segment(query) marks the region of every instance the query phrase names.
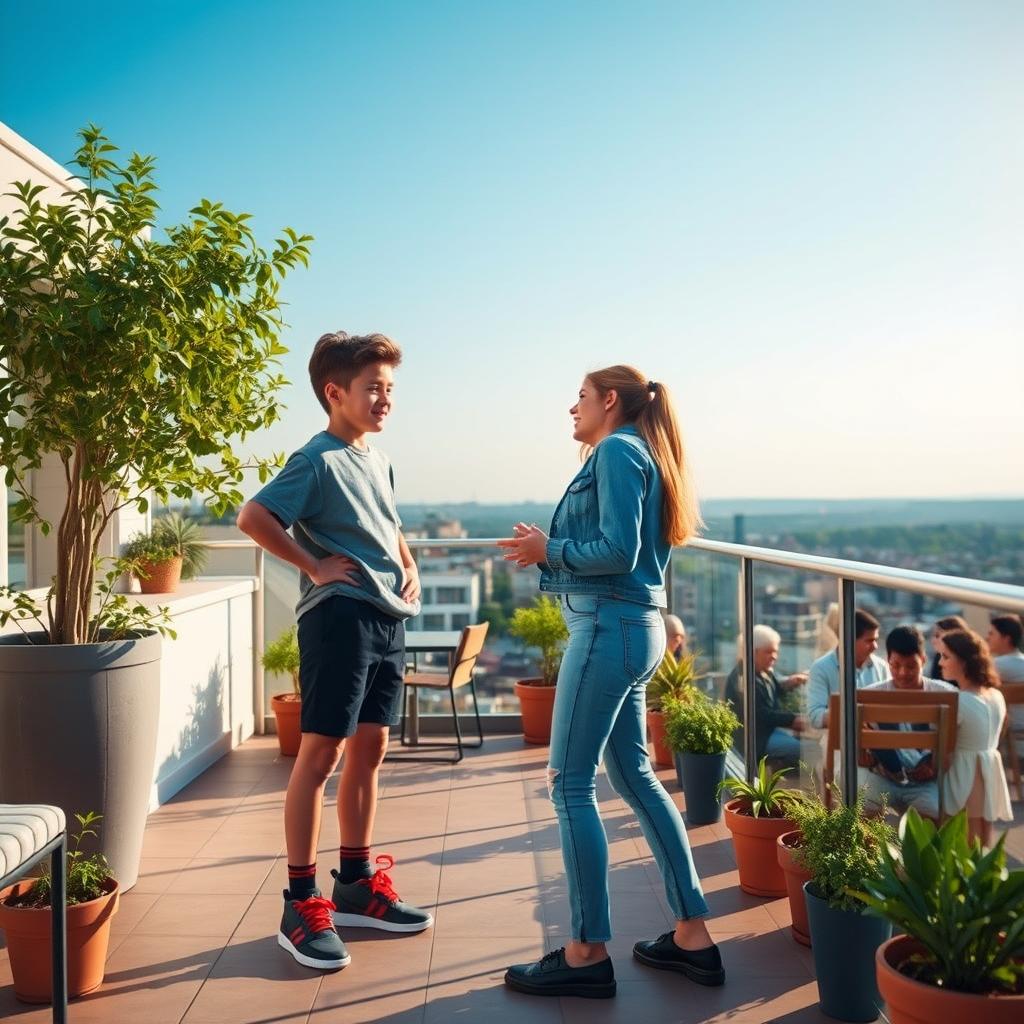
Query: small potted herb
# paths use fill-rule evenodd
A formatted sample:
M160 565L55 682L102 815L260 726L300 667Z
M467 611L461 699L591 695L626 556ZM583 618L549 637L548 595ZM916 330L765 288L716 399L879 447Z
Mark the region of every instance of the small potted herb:
M709 824L718 821L721 815L720 788L724 776L726 753L732 745L733 734L740 724L729 703L711 700L691 686L692 694L665 697L663 703L667 740L674 753L678 778L685 797L686 820L689 825Z
M733 797L724 806L726 824L732 834L738 869L741 889L753 895L776 898L787 895L785 879L777 860L776 843L780 835L796 828L790 812L805 796L801 791L784 789L781 784L783 778L792 768L769 772L765 756L760 762L753 782L734 777L724 779L719 789L731 791Z
M99 815L91 812L85 815L75 814L79 828L72 838L66 859L68 996L75 997L94 990L103 982L111 921L118 908L119 885L110 874L105 857L101 854L86 855L80 849L83 838L97 838ZM23 880L0 892L0 928L5 932L16 998L27 1003L48 1003L52 1000L50 877L46 872L38 878Z
M271 701L276 723L280 751L283 756L297 756L301 740L301 726L300 659L296 626L292 626L265 648L262 658L263 667L267 672L286 676L291 680L292 691L273 695Z
M509 634L521 640L527 646L537 648L541 654L542 675L537 678L516 681L515 689L521 705L524 738L527 743L546 744L550 741L551 724L556 684L565 642L568 638L568 632L557 601L549 597L538 596L531 607L518 609L514 612L508 630Z
M851 806L842 803L837 793L831 809L815 798L802 801L790 810L803 836L795 857L811 877L803 886L821 1008L828 1015L844 1021L874 1021L878 1016L881 1000L875 980L874 952L891 934L891 925L884 919L866 912L864 904L855 894L877 876L884 850L897 838L894 830L883 818L865 815L862 793Z
M987 853L978 840L970 841L965 810L938 827L911 809L902 821L900 850L883 847L879 870L863 882L857 895L872 909L905 933L889 940L876 951L875 964L878 984L892 1024L920 1024L940 1021L944 1024L1020 1024L1024 1019L1024 870L1007 869L1004 834Z
M695 652L683 653L678 657L667 651L662 662L648 685L646 693L646 719L654 753L653 760L657 766L668 767L674 763L673 752L668 743L665 732L664 707L666 699L683 697L692 691L696 692L695 684L697 677L696 665L699 655Z
M123 547L122 557L129 561L131 575L138 579L141 592L145 594L173 593L178 587L182 572L183 559L170 539L152 532L135 534Z

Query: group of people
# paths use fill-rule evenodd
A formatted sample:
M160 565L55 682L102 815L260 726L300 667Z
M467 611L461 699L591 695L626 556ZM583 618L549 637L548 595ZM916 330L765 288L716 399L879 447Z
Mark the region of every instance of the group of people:
M547 783L558 821L567 881L571 938L565 947L506 970L505 985L530 995L608 998L617 990L607 943L611 936L607 840L596 802L596 773L603 760L612 786L632 808L657 861L676 925L665 933L636 942L632 954L639 963L708 985L724 984L725 967L705 924L708 912L680 813L651 768L645 737L645 691L667 648L661 610L667 606L665 577L672 550L698 530L700 517L669 389L629 366L617 365L586 374L570 409L573 436L584 448L582 464L557 507L549 530L519 522L500 546L507 560L540 569L540 589L557 597L569 634L556 688ZM414 934L433 925L431 913L401 899L390 874L393 858L370 856L379 769L402 707L405 620L419 611L420 581L401 530L391 463L367 438L381 431L393 407L394 372L401 360L400 348L384 335L351 336L341 331L320 337L308 366L313 394L328 418L326 428L290 457L281 472L241 508L237 525L257 543L301 571L298 616L302 740L288 785L284 813L288 877L277 943L300 964L323 971L343 968L352 959L337 929L369 928ZM325 784L341 760L337 811L341 841L330 900L317 885L316 857Z
M938 620L931 637L935 652L929 673L923 633L914 626L898 625L885 638L885 659L877 654L881 626L871 613L858 609L855 614L854 660L857 689L958 692L956 745L943 777L941 799L936 768L930 751L909 749L864 751L865 764L859 770L858 785L863 788L868 806L878 808L886 804L900 810L913 806L922 814L936 819L941 811L950 815L966 808L971 833L991 845L994 822L1014 818L998 744L1007 722L1007 707L1000 690L1001 683L1024 682L1024 625L1017 614L995 615L984 639L957 615ZM766 625L753 628L755 689L754 711L757 758L765 756L794 766L804 759L811 761L828 726L830 697L839 692L840 674L837 647L815 659L808 672L779 679L773 669L779 655L780 634ZM741 665L736 666L726 682L726 697L740 708ZM806 686L805 710L797 710L784 698L785 691Z

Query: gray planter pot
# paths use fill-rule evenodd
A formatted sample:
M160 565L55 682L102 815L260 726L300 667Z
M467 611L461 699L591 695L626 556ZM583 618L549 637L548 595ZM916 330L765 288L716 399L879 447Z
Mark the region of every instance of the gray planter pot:
M685 797L685 820L688 825L698 826L717 822L721 816L721 805L716 789L724 778L726 754L701 754L684 751L673 754L678 780Z
M123 891L135 885L153 778L160 699L161 637L155 633L141 639L78 645L27 644L20 634L0 637L0 803L55 803L66 812L70 832L75 828L74 814L92 810L103 814L99 842L82 848L104 852Z
M841 1021L854 1022L871 1022L878 1018L882 1004L876 978L875 954L879 946L891 936L891 926L888 921L865 912L860 913L835 909L814 893L813 882L806 882L804 888L820 1005L824 1013Z

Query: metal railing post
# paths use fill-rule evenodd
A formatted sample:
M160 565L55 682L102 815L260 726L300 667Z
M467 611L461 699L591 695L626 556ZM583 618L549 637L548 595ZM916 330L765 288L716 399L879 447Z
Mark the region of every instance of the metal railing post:
M745 557L740 560L738 580L738 611L742 644L742 682L744 754L746 774L748 781L753 779L757 767L756 760L755 683L753 638L754 616L753 587L753 561Z
M263 735L265 731L265 677L262 659L265 643L265 550L261 547L255 544L255 568L257 580L256 590L253 595L253 622L252 626L253 646L253 680L254 730L257 735Z
M857 761L856 665L855 656L856 628L855 623L855 582L845 577L840 579L839 592L839 644L838 649L839 665L841 779L841 789L844 802L850 805L855 801L857 790Z

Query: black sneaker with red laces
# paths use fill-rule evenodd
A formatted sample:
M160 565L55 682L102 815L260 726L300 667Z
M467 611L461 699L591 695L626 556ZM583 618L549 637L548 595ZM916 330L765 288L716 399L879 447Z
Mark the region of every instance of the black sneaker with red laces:
M423 931L433 925L433 918L428 912L401 901L387 872L394 864L394 859L386 854L375 858L379 867L371 877L347 884L341 882L337 871L331 872L335 879L333 894L334 909L333 920L335 925L345 927L365 927L394 932L410 933Z
M283 915L278 937L278 944L292 955L297 962L307 967L323 970L333 970L345 967L351 962L351 958L336 931L331 916L335 905L322 896L319 890L314 890L313 895L303 899L292 899L286 889L283 894L285 902Z

